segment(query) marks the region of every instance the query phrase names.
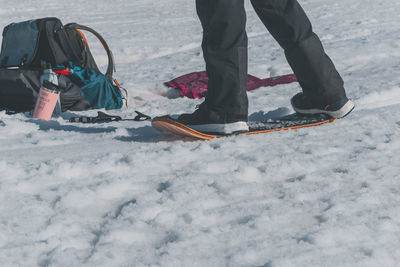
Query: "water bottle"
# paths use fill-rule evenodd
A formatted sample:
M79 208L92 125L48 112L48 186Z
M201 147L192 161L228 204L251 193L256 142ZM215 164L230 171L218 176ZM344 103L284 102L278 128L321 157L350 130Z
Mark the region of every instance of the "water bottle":
M38 95L33 113L33 118L37 119L50 120L52 116L61 114L60 95L60 91L58 85L58 78L56 74L52 70L50 64L47 64L40 78L41 87Z
M46 66L44 70L42 75L40 77L40 82L43 87L43 85L44 81L48 81L53 84L53 85L58 86L58 78L57 74L52 71L52 69L51 64L46 64ZM58 98L55 109L54 108L53 114L54 116L58 116L62 113L61 108L60 98Z

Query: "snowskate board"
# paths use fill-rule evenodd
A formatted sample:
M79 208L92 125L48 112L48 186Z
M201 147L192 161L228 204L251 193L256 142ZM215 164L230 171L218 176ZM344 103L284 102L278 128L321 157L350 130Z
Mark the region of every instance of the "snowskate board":
M336 119L332 118L325 114L305 115L304 116L296 113L288 115L275 119L270 119L266 121L249 121L249 132L236 133L228 135L215 134L211 133L200 132L180 123L171 117L167 116L157 117L152 120L152 126L158 131L182 136L195 138L203 140L208 140L235 135L250 135L276 132L278 131L291 130L322 125L328 123L334 122Z

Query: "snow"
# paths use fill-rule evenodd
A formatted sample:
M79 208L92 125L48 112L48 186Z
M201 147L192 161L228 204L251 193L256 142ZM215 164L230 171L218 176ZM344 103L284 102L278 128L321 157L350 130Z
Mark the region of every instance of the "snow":
M233 137L209 141L193 141L160 134L152 129L149 122L120 122L90 125L68 123L65 119L78 114L70 112L49 122L37 121L24 114L9 116L0 111L0 211L0 262L2 266L288 266L399 266L400 258L400 166L400 63L400 37L399 1L345 0L299 0L311 19L327 50L343 76L349 95L357 104L356 110L347 118L319 127L264 135ZM114 52L117 64L117 77L129 93L130 107L110 113L131 119L138 110L153 116L189 112L201 101L175 97L177 93L164 88L162 83L183 74L205 69L200 48L201 28L196 15L194 1L180 0L52 1L46 0L0 1L0 27L18 21L49 16L59 16L65 23L75 21L92 27L102 34ZM261 77L290 73L280 48L268 34L246 0L250 44L250 73ZM290 110L289 98L300 90L297 83L270 88L262 88L249 93L250 113L255 119ZM90 38L92 51L104 69L107 63L107 57L95 40ZM79 114L96 115L96 110Z

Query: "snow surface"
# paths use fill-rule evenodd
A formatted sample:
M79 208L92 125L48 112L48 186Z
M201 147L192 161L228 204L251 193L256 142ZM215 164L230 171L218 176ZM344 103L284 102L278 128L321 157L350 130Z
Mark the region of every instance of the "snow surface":
M326 126L264 135L233 137L210 141L191 141L160 134L152 129L149 122L125 122L91 125L70 124L64 120L75 114L71 112L49 122L33 120L24 114L9 116L0 111L0 266L259 266L400 266L400 40L400 2L396 0L300 0L311 19L327 50L343 76L349 95L357 104L357 109L347 118ZM181 0L102 0L92 1L20 0L16 1L0 0L0 28L12 22L48 16L59 16L65 23L75 21L92 27L102 33L114 52L117 64L117 76L130 95L130 108L111 112L129 119L136 109L151 115L191 112L199 101L175 97L177 93L165 89L161 83L183 74L205 69L200 48L201 30L195 11L195 1ZM250 44L250 73L261 77L291 72L281 50L268 34L247 1ZM272 88L263 88L249 93L251 118L270 117L277 113L290 111L289 98L300 90L296 83ZM103 69L108 60L99 45L91 38L93 52ZM96 115L96 110L80 114Z

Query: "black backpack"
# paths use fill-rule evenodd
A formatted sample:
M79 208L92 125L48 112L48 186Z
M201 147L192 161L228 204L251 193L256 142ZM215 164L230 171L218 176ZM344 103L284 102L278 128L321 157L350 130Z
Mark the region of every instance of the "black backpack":
M96 73L101 73L91 53L86 39L81 30L89 31L97 37L107 52L108 58L108 67L105 75L105 88L101 88L105 92L100 92L99 95L108 97L107 104L98 104L95 108L104 107L110 109L122 107L122 98L121 89L117 81L112 78L115 68L113 55L107 44L100 34L88 27L73 23L64 25L58 18L44 18L23 22L10 24L4 29L2 47L0 58L0 110L7 110L17 112L28 111L33 109L40 86L39 79L45 65L49 64L54 68L58 66L74 66L92 71ZM63 111L70 110L77 111L90 109L94 105L83 96L81 88L85 85L75 77L59 74L59 85L61 92L60 98Z

